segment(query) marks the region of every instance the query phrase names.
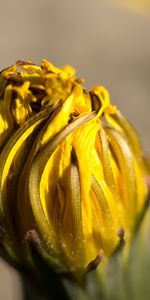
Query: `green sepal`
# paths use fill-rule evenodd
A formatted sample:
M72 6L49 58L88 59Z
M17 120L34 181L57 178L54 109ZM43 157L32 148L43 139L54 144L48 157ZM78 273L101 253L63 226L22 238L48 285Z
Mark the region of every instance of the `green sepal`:
M127 245L120 251L115 252L112 256L108 264L105 280L105 291L107 300L130 300L128 299L137 300L150 300L150 286L149 282L150 274L150 207L149 205L146 211L146 205L143 211L135 229L135 233L130 245ZM147 200L147 203L149 203L150 195Z

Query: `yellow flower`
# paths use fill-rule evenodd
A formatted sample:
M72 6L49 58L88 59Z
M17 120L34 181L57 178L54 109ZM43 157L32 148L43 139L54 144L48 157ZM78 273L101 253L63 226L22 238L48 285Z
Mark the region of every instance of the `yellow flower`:
M129 243L135 228L136 222L144 207L148 191L145 181L148 171L143 158L141 146L137 134L131 125L110 102L109 95L106 89L101 86L97 86L88 91L82 85L82 80L77 79L73 67L67 66L58 69L44 59L39 67L31 62L18 61L15 65L1 72L0 77L0 211L1 233L4 250L17 261L28 261L27 248L24 236L34 229L39 237L42 247L49 257L55 260L69 270L83 269L92 262L102 249L106 258L114 251L119 242L119 231L124 229L126 242Z
M117 0L117 3L118 1L121 5L122 4L126 7L132 9L136 11L140 11L142 12L149 13L150 11L150 0Z

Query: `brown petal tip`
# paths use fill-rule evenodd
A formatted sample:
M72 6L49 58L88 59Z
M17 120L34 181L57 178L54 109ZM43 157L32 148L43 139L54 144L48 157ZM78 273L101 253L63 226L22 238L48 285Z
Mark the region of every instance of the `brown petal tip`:
M125 232L124 233L124 228L122 227L118 230L117 234L120 239L121 242L124 238Z
M119 243L115 250L116 253L118 251L116 250L122 249L122 248L125 244L125 232L123 227L120 227L117 233L117 235L119 239Z
M28 241L28 242L30 246L35 248L40 251L41 249L41 244L39 236L36 230L34 229L32 229L28 231L27 232L25 236L25 240Z
M98 267L102 260L104 255L104 251L101 249L94 260L89 263L87 267L87 272L94 270Z

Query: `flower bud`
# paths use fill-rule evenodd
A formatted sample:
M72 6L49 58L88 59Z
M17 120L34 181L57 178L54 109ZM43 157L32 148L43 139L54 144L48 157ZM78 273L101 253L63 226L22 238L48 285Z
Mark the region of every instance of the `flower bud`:
M44 59L39 67L28 60L28 62L19 61L11 67L2 71L0 75L0 206L1 240L5 254L10 256L19 263L32 264L28 249L31 239L40 252L49 262L53 262L72 272L79 269L84 270L96 257L101 261L101 252L107 259L118 245L120 238L120 232L124 232L124 238L128 244L135 229L136 221L144 208L148 190L145 181L148 171L142 155L142 150L137 134L131 125L110 102L109 95L106 89L101 86L97 86L87 91L82 85L82 80L77 79L73 67L67 66L58 69Z

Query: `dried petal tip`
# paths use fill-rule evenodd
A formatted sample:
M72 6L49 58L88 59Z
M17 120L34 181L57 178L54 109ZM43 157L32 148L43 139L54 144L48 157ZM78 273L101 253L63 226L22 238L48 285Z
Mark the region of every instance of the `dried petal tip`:
M117 234L119 238L119 243L116 248L114 252L115 253L119 251L124 247L126 242L125 237L125 232L123 227L122 227L118 230Z
M122 227L118 230L117 234L120 239L121 242L124 238L124 233L125 235L124 228Z
M41 245L40 240L38 234L35 229L32 229L28 231L25 236L25 240L27 240L31 245L32 243L37 246L37 248L41 248Z
M94 260L89 263L87 267L87 272L91 271L97 268L101 262L103 258L104 254L104 250L103 252L102 248Z

